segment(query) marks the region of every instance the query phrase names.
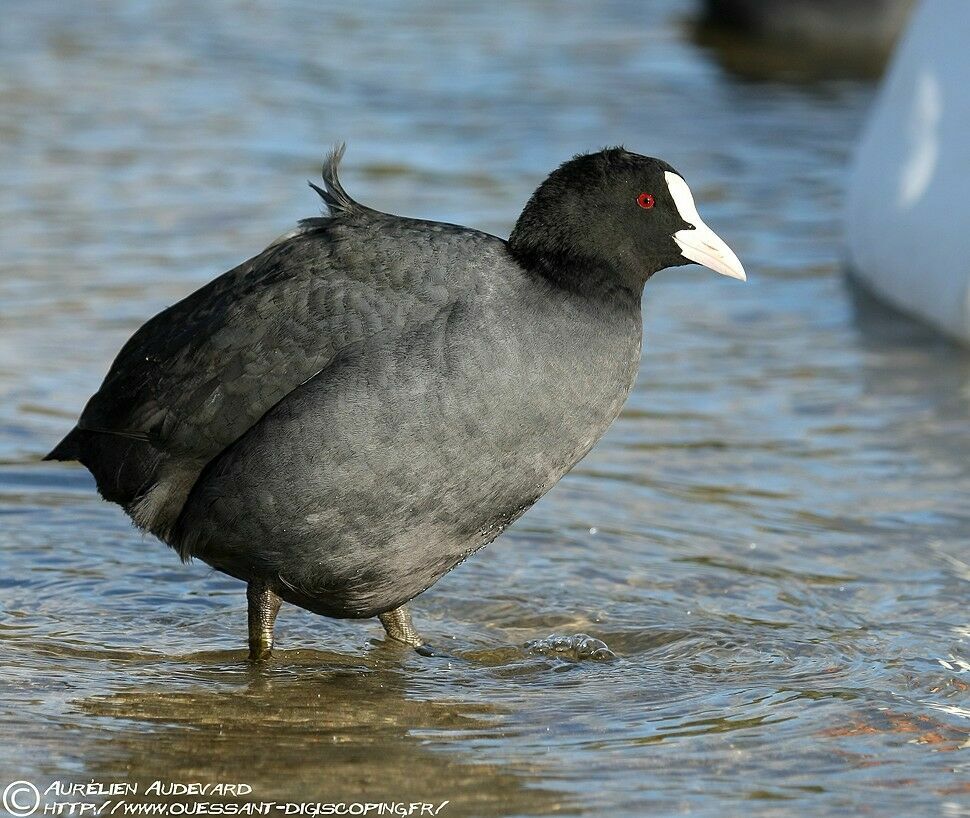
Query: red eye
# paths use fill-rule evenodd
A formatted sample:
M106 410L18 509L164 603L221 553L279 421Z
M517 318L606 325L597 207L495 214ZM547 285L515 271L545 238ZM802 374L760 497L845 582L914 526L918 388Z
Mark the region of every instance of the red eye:
M649 193L641 193L637 198L637 203L641 208L648 209L654 207L655 199L653 195Z

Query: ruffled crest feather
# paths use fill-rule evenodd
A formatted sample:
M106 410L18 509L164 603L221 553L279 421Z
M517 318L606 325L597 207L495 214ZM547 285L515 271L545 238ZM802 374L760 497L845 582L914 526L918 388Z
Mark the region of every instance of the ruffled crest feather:
M361 212L367 209L351 198L342 185L338 176L338 167L346 148L346 143L339 143L333 147L326 159L322 169L323 188L308 180L309 186L317 192L327 206L330 216L336 216L349 213Z

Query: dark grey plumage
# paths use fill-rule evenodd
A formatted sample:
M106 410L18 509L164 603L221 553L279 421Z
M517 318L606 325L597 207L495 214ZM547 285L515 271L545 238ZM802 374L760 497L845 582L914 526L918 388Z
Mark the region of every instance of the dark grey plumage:
M309 610L334 617L366 617L393 612L514 521L581 459L617 416L636 377L641 341L640 293L646 278L662 267L687 263L672 234L693 229L663 181L668 165L617 148L572 160L551 176L526 208L509 242L465 227L396 217L353 202L337 180L338 149L324 168L324 189L316 188L330 209L329 217L309 219L256 256L151 319L125 345L75 427L48 458L79 460L95 475L101 495L124 506L135 522L179 551ZM656 193L657 211L648 215L635 203L645 184ZM262 597L255 603L273 614L261 627L271 632L274 607Z

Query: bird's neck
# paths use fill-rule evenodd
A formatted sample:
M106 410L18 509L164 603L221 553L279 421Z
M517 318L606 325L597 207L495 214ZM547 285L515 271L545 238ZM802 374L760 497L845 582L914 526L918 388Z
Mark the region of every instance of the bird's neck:
M639 305L644 282L637 277L627 276L613 268L608 262L579 255L575 253L534 252L518 248L510 243L509 249L518 265L532 275L569 294L607 303L620 302L624 303L633 302Z

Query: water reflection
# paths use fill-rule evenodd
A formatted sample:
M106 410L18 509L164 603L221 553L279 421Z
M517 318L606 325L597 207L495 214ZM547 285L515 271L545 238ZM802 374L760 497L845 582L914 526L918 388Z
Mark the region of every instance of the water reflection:
M428 733L469 735L493 730L506 711L486 703L422 699L409 694L409 677L394 668L347 667L347 657L316 651L284 652L270 673L224 672L225 657L209 657L213 670L197 669L194 690L152 691L139 687L79 700L75 706L85 716L108 722L103 736L82 748L90 776L111 779L119 769L127 770L127 779L147 787L164 769L166 777L179 781L243 781L253 786L253 800L292 800L298 793L300 801L452 801L449 815L548 814L569 806L563 795L537 782L526 767L484 761L467 752L442 752L428 745Z
M780 80L788 82L816 82L845 78L876 79L881 75L895 43L904 29L913 5L913 0L861 0L851 4L813 0L778 0L772 4L754 0L699 0L701 9L693 19L691 29L695 42L711 51L726 70L745 80Z
M812 83L842 79L878 79L882 74L891 52L889 48L881 45L874 47L852 47L834 50L818 44L792 43L784 40L779 42L742 36L704 20L699 20L691 25L691 34L696 43L710 52L724 69L744 81L776 81Z

